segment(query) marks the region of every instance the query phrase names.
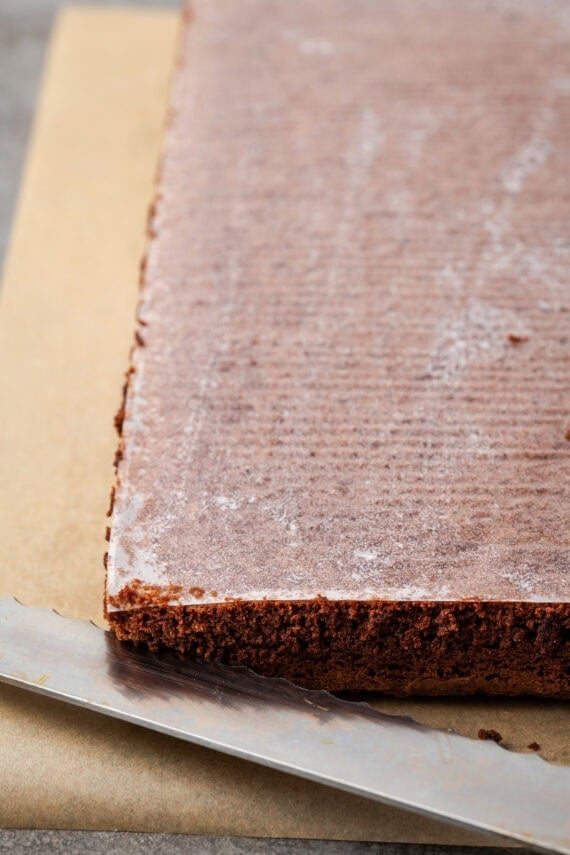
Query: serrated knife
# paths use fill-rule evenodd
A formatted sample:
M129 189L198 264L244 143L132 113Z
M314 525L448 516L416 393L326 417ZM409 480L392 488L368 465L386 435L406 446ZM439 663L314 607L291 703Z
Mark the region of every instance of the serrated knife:
M570 769L551 764L537 756L506 751L494 743L468 739L453 731L428 728L411 719L379 713L366 704L341 700L326 692L301 689L285 681L260 677L245 669L192 663L173 655L154 655L117 641L114 636L91 623L64 618L50 610L25 607L13 599L0 599L0 681L18 686L207 747L373 799L514 840L530 847L570 854Z

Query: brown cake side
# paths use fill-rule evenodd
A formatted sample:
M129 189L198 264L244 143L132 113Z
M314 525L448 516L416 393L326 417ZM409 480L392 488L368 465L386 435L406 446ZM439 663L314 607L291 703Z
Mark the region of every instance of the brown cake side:
M568 696L570 689L568 632L570 619L568 435L569 322L568 241L569 35L562 3L529 3L515 13L504 2L330 0L325 18L319 0L255 0L227 5L198 1L186 28L156 207L153 211L138 328L123 408L107 566L106 615L117 636L236 664L324 688L428 694L476 692Z
M319 599L309 602L267 603L249 602L202 606L147 606L130 611L110 613L111 626L119 638L146 644L153 650L168 646L194 658L247 666L265 676L280 676L312 688L355 691L376 691L402 695L484 694L537 695L570 698L570 615L566 606L521 603L337 602Z

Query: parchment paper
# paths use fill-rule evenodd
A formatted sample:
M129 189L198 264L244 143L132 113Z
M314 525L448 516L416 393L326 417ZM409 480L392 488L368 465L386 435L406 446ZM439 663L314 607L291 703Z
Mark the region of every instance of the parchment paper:
M52 606L65 615L92 619L102 625L103 535L116 439L112 426L132 336L139 261L143 249L146 213L152 194L177 33L177 16L163 11L107 10L83 7L64 11L55 30L6 267L0 312L0 596L14 595L28 605ZM447 843L486 843L487 839L99 716L0 685L0 826L113 829ZM382 699L375 704L385 711L410 713L426 724L451 726L472 737L481 728L499 729L508 748L523 750L536 740L545 759L570 764L569 705L557 702Z

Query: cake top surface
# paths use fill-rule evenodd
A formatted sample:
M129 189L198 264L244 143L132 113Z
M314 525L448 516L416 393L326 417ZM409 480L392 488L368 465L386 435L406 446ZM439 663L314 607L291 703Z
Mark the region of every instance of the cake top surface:
M569 19L563 3L329 0L325 16L321 0L244 0L238 3L199 2L185 30L146 269L139 333L127 398L108 561L107 602L110 610L131 607L135 601L220 602L227 598L307 599L320 595L339 599L569 601L568 523L570 310L568 221L570 113Z

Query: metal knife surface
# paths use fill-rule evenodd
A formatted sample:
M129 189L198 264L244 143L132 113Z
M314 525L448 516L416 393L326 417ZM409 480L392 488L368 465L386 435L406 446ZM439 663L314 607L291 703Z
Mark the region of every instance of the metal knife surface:
M0 680L207 747L370 798L514 840L520 844L561 853L570 853L570 769L550 764L538 756L507 751L492 742L468 739L450 730L429 729L411 719L379 713L366 704L341 700L325 692L301 689L283 680L262 678L245 669L192 663L170 654L157 656L117 641L113 635L88 622L67 619L50 610L25 607L13 599L0 599Z

